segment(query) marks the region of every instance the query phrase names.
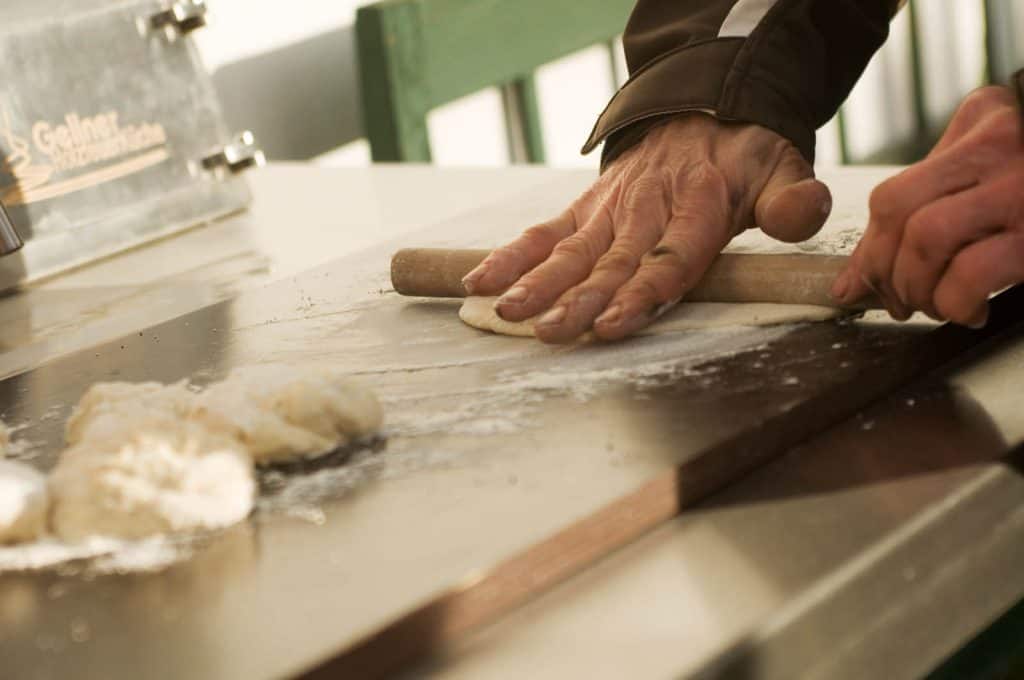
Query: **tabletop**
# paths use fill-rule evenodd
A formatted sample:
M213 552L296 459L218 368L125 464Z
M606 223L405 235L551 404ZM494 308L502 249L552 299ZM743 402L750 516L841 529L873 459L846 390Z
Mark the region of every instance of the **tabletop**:
M404 612L461 583L711 444L856 372L856 358L877 355L909 328L879 321L687 334L577 352L482 334L459 325L450 303L403 300L387 289L387 257L400 246L492 246L557 211L594 178L590 172L541 169L454 170L408 167L338 170L278 165L254 177L256 202L251 213L198 229L33 286L4 300L0 313L22 325L1 359L4 418L24 424L23 435L51 446L35 462L50 463L62 416L88 383L103 379L214 380L235 366L254 363L326 362L358 375L378 391L387 411L387 446L337 468L272 482L253 521L200 546L192 558L155 574L94 574L78 570L0 575L0 655L10 667L43 677L282 677L312 670ZM504 618L437 651L436 659L411 671L414 677L710 676L742 672L748 677L918 677L1024 595L1024 482L1004 453L1024 436L1015 390L1024 364L1024 341L1018 337L943 377L917 385L808 442ZM889 168L824 172L837 198L831 229L862 227L868 190Z

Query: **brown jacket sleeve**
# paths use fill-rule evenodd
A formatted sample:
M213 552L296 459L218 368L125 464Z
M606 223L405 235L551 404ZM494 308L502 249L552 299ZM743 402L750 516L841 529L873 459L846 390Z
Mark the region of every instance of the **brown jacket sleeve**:
M903 0L638 0L623 36L630 78L613 98L599 118L583 150L585 154L607 139L602 164L606 164L639 140L650 127L671 114L703 110L723 120L756 123L773 130L791 140L809 160L813 160L815 131L833 115L887 35L889 22Z

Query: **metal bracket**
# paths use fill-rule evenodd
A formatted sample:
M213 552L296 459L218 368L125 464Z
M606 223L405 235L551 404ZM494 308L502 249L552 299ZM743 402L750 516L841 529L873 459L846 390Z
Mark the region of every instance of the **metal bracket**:
M247 130L239 134L230 142L214 153L202 158L202 167L207 170L225 170L233 174L239 173L253 167L259 167L265 164L265 156L262 150L258 147L253 133Z
M175 29L182 34L186 34L207 25L207 8L205 0L183 0L172 4L170 8L151 17L151 25L157 29Z

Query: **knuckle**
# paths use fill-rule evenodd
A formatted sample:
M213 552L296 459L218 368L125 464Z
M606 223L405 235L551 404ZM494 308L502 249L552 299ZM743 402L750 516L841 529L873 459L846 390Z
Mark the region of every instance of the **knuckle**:
M559 242L553 250L553 254L563 257L579 260L593 261L594 257L593 247L588 239L582 237L577 235L570 237Z
M935 306L943 316L955 322L964 323L970 321L978 307L986 302L989 292L989 277L975 268L969 268L960 260L954 260L943 278L942 289L936 293Z
M638 267L638 258L631 253L623 249L618 248L609 251L600 258L595 268L595 272L632 272Z
M718 165L706 159L701 159L691 164L686 171L675 176L676 183L683 182L684 188L688 187L696 191L711 191L720 196L724 196L729 192L725 175Z
M921 260L931 263L942 249L947 240L949 220L938 211L924 209L912 215L906 223L904 240L911 253Z
M648 211L663 204L664 189L658 177L646 175L637 178L629 184L624 194L621 206L625 217L633 216L642 211Z
M1020 233L1010 241L1010 252L1011 260L1016 264L1021 275L1024 276L1024 233Z
M660 282L659 277L649 276L643 276L636 279L630 289L630 294L637 303L643 306L653 306L669 300L671 296L665 292L666 286Z
M1020 112L1010 106L1002 106L987 119L991 127L992 141L1000 146L1005 145L1007 150L1016 150L1014 145L1018 142L1021 130L1021 121Z
M1021 133L1021 120L1019 112L1011 106L1002 106L983 115L975 126L970 147L971 156L968 160L976 167L983 169L1001 161L1006 155L1016 151Z
M600 198L602 193L597 182L583 191L579 196L574 203L574 207L581 208L589 204L594 202Z
M984 86L972 90L963 100L960 109L961 112L968 115L976 114L989 108L1000 99L998 90L1001 89L995 86Z
M896 178L892 178L881 183L871 191L869 199L869 211L875 222L881 227L889 227L896 218L896 207L899 194L899 186L895 183Z
M686 271L689 267L689 258L684 255L680 250L672 246L664 244L660 244L644 256L644 265L665 268L681 272Z
M576 224L580 225L586 223L586 216L598 209L602 205L614 199L617 183L606 174L580 194L570 207L569 211Z
M1014 108L1014 95L1005 87L994 85L989 85L975 89L965 96L954 115L954 119L966 119L963 121L969 124L977 121L993 110L1002 107Z
M658 303L666 302L678 296L680 290L686 288L689 281L694 278L694 273L691 268L685 265L685 259L674 251L656 255L652 253L647 256L639 273L635 278L635 283L643 297Z
M532 246L536 245L539 246L546 245L556 238L551 226L547 224L539 224L526 229L522 234L519 240L523 245Z
M484 260L482 264L486 264L490 266L504 266L509 265L526 256L527 251L521 240L517 240L499 248L490 253Z
M701 161L674 176L674 187L671 199L671 217L699 224L701 229L724 233L729 231L733 226L729 216L729 212L733 198L724 173L710 161Z
M1011 200L1006 208L1006 226L1011 230L1019 233L1024 237L1024 197L1019 193ZM1024 187L1024 175L1019 179L1019 186Z

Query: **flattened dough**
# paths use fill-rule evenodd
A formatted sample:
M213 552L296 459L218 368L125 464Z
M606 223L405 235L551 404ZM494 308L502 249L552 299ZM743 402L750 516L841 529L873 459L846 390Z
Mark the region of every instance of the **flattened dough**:
M636 334L647 335L733 326L761 326L827 320L842 316L843 310L809 305L793 305L762 303L743 303L680 303L651 325ZM467 297L460 309L459 317L465 323L475 328L499 334L524 337L534 337L534 319L518 322L511 322L501 319L494 310L495 297Z

